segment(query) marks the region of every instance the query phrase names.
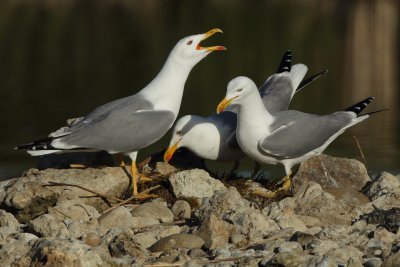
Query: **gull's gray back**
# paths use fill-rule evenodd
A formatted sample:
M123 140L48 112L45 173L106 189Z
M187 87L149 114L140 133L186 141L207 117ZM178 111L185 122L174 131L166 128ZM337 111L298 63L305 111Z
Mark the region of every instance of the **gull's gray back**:
M296 111L284 111L276 114L275 119L275 123L272 124L271 130L276 131L259 142L259 150L264 153L272 155L281 158L294 158L299 157L321 146L337 133L347 126L351 124L355 115L348 112L338 112L328 115L322 116L304 113Z
M92 148L104 150L112 152L125 152L136 151L149 145L161 138L172 125L175 119L175 115L169 111L154 111L151 103L137 95L128 97L111 102L97 108L82 120L70 127L68 135L59 139L64 143L87 148Z

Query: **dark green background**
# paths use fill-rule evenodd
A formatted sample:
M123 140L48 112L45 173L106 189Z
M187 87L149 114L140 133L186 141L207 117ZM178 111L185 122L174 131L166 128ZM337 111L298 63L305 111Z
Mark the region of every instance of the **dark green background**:
M293 62L306 63L311 74L327 68L331 72L295 97L291 107L308 112L324 114L342 109L370 95L377 97L367 110L390 108L387 112L380 114L353 128L337 139L327 150L328 154L356 158L360 156L352 136L356 135L361 142L370 170L400 170L399 89L399 4L397 0L365 1L190 1L122 0L104 1L74 0L43 1L1 0L0 5L0 111L0 178L18 175L23 169L36 166L36 160L23 152L11 150L16 145L40 138L64 124L65 119L85 115L96 107L112 100L133 94L142 88L156 75L174 44L182 37L203 32L215 27L223 29L225 34L212 37L206 43L210 45L223 44L229 49L225 52L211 54L194 68L187 81L180 114L208 115L214 111L217 104L224 95L228 81L239 75L249 76L259 85L275 70L283 52L290 48L294 54ZM138 154L140 159L165 147L169 139L169 133L161 141ZM245 164L243 170L251 166Z

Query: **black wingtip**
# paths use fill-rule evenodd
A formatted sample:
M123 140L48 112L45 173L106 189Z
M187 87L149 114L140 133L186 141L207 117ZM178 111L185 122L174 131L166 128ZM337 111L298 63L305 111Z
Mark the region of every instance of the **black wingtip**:
M292 55L292 51L291 50L287 50L284 54L281 59L280 64L276 72L276 73L289 72L290 72L291 68Z
M353 105L346 109L344 110L347 111L352 112L358 115L359 114L361 113L363 109L365 109L367 105L371 103L374 99L374 97L369 97Z
M316 74L309 77L301 82L296 90L296 92L300 91L302 89L306 86L322 76L328 72L330 71L328 70L324 70Z

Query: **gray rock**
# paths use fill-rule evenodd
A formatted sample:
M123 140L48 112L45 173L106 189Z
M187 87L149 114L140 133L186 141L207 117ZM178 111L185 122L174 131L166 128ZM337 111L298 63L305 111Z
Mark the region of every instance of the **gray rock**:
M326 254L327 254L327 252L332 250L334 249L338 249L339 247L339 246L336 242L329 240L315 240L315 239L312 241L318 241L316 242L309 243L307 244L312 246L311 247L306 245L306 247L310 248L310 252L311 251L313 255L318 255L322 256Z
M78 185L106 195L109 195L121 198L128 186L129 180L124 171L120 168L106 168L96 169L88 168L86 169L48 169L41 171L34 169L27 172L26 176L17 179L5 188L4 205L12 209L18 210L15 216L20 222L27 223L32 219L47 212L48 207L54 206L58 199L62 199L64 195L75 195L79 197L86 196L93 196L93 194L76 187L68 186L43 186L49 184L49 181ZM100 211L108 208L108 204L101 198L97 197L81 198L87 204L93 206Z
M291 252L282 252L275 254L275 255L271 260L272 265L273 264L280 265L287 267L295 267L299 266L305 262L307 261L307 260L310 256L302 254L299 254Z
M99 246L102 242L101 236L99 234L95 233L85 233L81 238L83 242L87 245L92 246L90 247L95 247Z
M190 205L187 201L183 200L177 200L173 205L171 209L172 212L176 220L189 219L191 216L191 209Z
M333 224L325 227L324 228L317 236L321 239L326 239L335 241L339 240L343 240L347 239L352 228L351 227L346 225Z
M156 226L160 224L160 222L158 219L145 217L132 217L132 223L131 228L135 229L138 228L142 228Z
M328 156L329 155L319 155L308 160L302 164L293 180L293 187L296 192L304 182L313 181L321 185L323 189L335 195L339 200L343 194L358 194L365 184L371 180L365 167L364 164L354 159L341 158Z
M234 187L230 187L225 191L216 191L212 198L204 198L202 203L199 208L195 212L195 216L202 220L202 219L206 217L210 214L213 214L219 218L223 218L227 214L234 212L239 212L247 210L251 208L250 202L243 198Z
M18 221L12 214L0 209L0 227L9 227L17 231L19 230L20 226Z
M99 233L101 232L100 227L97 220L95 219L94 219L90 221L80 221L74 220L68 223L67 226L69 233L70 236L76 238L80 238L84 235L88 233ZM102 231L105 232L105 231L106 230Z
M297 231L290 237L289 241L294 241L298 243L302 246L304 246L309 243L316 238L315 236L310 234L298 231Z
M103 266L107 263L103 261L108 258L111 263L111 259L108 253L103 253L101 254L91 249L91 247L75 239L59 239L45 238L38 240L32 248L30 255L32 258L32 262L34 262L38 265L55 266Z
M0 256L1 266L18 266L25 267L31 266L32 262L29 253L31 246L23 241L14 239L10 239L0 246Z
M35 242L39 239L36 235L29 233L18 233L17 235L16 233L15 239L24 243L25 244L30 244L30 245L34 243Z
M317 227L321 226L321 221L317 218L311 216L303 215L298 215L297 217L304 223L306 227L310 228L313 227Z
M276 217L276 221L280 228L284 229L287 228L292 228L296 231L303 231L303 232L307 230L307 228L303 221L298 218L294 215L284 215L277 218Z
M248 240L245 235L241 234L232 234L229 241L237 247L242 247L248 244Z
M295 215L309 216L314 217L320 220L322 226L330 225L333 221L338 224L350 225L353 218L357 218L358 216L357 208L360 203L356 201L353 201L337 199L332 195L324 191L319 191L317 184L314 182L305 182L298 190L295 196L296 204L294 211ZM299 192L305 192L302 194Z
M44 214L33 220L29 223L29 226L33 231L41 236L46 237L54 237L58 236L61 237L65 237L69 236L69 232L65 224L61 222L56 219L50 214Z
M337 262L341 263L342 264L347 264L351 266L362 266L362 261L361 259L363 255L363 253L357 249L353 247L349 246L342 246L344 247L336 248L332 249L326 253L327 256L331 256L335 258Z
M176 169L174 166L173 166L165 162L156 162L154 167L154 171L162 175L169 175L177 170Z
M173 214L170 209L167 208L165 204L158 202L149 202L142 204L132 210L131 213L133 217L142 217L156 219L160 221L161 222L172 222L174 217Z
M127 208L123 207L120 206L106 213L99 217L98 221L100 226L103 228L108 229L116 227L124 227L128 228L132 226L133 222L132 221L132 216L130 212Z
M191 170L187 170L172 174L169 179L175 196L178 198L197 198L212 197L215 191L222 190L226 190L226 188L220 181L213 178L205 171L200 169L193 169Z
M235 227L238 232L243 234L247 236L251 242L259 241L270 232L280 229L276 222L266 217L259 212L253 209L247 209L247 210L240 212L233 213L226 216L225 220L226 219L232 223Z
M204 258L208 256L208 254L201 249L199 248L193 248L195 249L191 249L188 253L188 256L192 259L197 259Z
M400 183L399 178L391 174L386 172L382 172L377 179L374 180L374 181L366 193L372 200L374 200L389 193L400 193Z
M280 244L277 249L278 253L282 252L286 252L301 253L303 251L302 247L299 243L295 242L285 242L281 244Z
M218 218L215 215L211 214L203 220L196 234L201 237L204 241L204 246L208 249L212 249L223 246L227 243L231 234L233 233L234 227L230 224Z
M133 239L135 243L139 245L143 248L148 248L159 240L163 238L171 235L180 233L180 228L177 226L161 226L159 227L155 227L145 232L138 233L134 235L132 239Z
M397 267L399 266L400 258L400 251L391 255L383 262L382 267Z
M316 266L319 267L337 267L336 261L335 258L334 258L330 256L323 256L321 260L317 261Z
M67 199L67 194L63 194L57 202L57 205L54 207L49 207L48 212L60 221L65 219L66 217L72 220L76 220L80 222L87 222L96 219L100 216L99 212L92 206L86 204L82 198L79 198L75 195L69 195Z
M383 262L382 259L375 257L371 258L368 258L363 260L363 266L366 267L379 267L381 266Z
M151 246L149 249L152 252L159 252L172 250L181 248L190 249L201 248L204 243L203 239L198 236L190 234L174 234L169 236L168 236L161 239Z
M109 243L108 247L111 255L114 257L118 257L118 258L122 257L127 256L134 258L136 262L138 262L143 263L147 255L147 254L146 250L142 249L138 244L136 244L134 238L133 240L133 235L131 235L125 232L123 232L114 237Z
M6 241L9 236L12 236L19 233L19 231L13 228L9 227L0 227L0 245L5 243L8 241Z

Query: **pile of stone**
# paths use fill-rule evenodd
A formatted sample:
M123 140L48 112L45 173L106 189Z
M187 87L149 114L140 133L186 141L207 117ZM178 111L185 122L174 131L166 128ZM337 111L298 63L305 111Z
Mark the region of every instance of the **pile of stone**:
M355 160L336 158L323 155L308 161L302 165L294 179L294 195L262 204L242 196L237 189L209 176L204 170L196 169L179 171L161 163L157 164L156 172L167 177L169 191L175 196L172 200L159 198L120 205L128 187L129 179L121 168L45 170L41 171L31 169L22 177L0 183L0 266L215 266L400 266L400 177L384 172L371 180L363 164ZM249 190L263 187L253 181L246 181Z

